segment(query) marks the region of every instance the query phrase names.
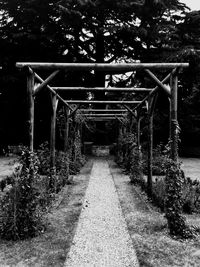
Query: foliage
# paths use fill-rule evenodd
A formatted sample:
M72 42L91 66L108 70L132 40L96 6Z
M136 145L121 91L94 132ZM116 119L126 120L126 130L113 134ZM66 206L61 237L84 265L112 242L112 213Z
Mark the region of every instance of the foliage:
M184 186L183 195L182 197L184 201L183 206L183 210L188 213L198 212L199 214L200 210L200 182L197 180L192 181L189 177L185 179Z
M163 146L162 144L158 144L153 150L152 167L152 171L153 175L164 175L166 172L165 168L166 156L166 150L163 150ZM142 166L143 164L143 170L144 174L147 174L147 162L148 160L146 155L148 154L145 152L143 152L143 160Z
M49 180L53 184L49 186L53 188L55 192L59 191L60 188L65 185L69 177L69 175L75 174L78 172L85 162L85 160L83 156L82 157L81 149L80 136L78 135L74 135L75 137L75 141L71 143L71 148L69 148L67 152L57 151L56 152L55 170L54 168L53 170L50 164L50 152L48 143L46 142L40 146L40 148L37 153L38 153L38 157L40 161L39 172L39 174L43 175L47 175Z
M39 163L38 158L35 153L31 152L25 148L22 152L20 159L20 167L16 167L19 169L15 173L13 186L6 189L1 199L0 222L0 234L2 238L11 239L16 240L34 236L39 233L43 229L41 209L39 203L39 191L36 189L35 184L39 178L38 171L38 167Z
M167 219L170 232L171 235L176 236L183 238L191 237L192 236L192 232L188 227L186 224L185 219L181 214L182 212L183 201L182 200L183 188L184 178L182 172L180 168L180 164L172 160L168 160L166 167L167 168L166 179L166 189L167 195L166 193L165 211L165 215Z
M183 212L191 214L192 213L199 213L200 211L200 184L198 180L194 180L193 182L190 178L186 178L183 183L182 195L181 196L182 204L182 208ZM166 191L166 186L165 179L159 178L159 176L153 184L153 187L152 198L155 205L159 207L163 212L165 207Z
M44 142L44 143L40 145L39 149L37 151L38 159L39 157L39 162L40 162L38 171L40 175L44 175L49 174L50 170L50 155L49 146L48 142Z

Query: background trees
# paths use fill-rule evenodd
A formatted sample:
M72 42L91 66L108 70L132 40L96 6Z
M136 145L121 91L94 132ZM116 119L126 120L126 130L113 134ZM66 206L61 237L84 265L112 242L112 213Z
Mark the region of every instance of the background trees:
M1 106L1 115L7 113L6 123L0 125L0 129L8 143L15 139L16 143L24 141L25 136L24 132L26 127L24 109L25 101L24 97L25 84L23 75L15 70L14 65L16 61L52 61L75 62L133 62L138 60L144 62L169 61L191 61L193 69L182 76L180 86L180 119L184 141L189 136L195 134L198 138L199 121L197 121L199 96L199 77L198 73L199 51L199 12L188 12L185 5L177 0L170 1L166 0L147 0L143 1L137 0L133 1L127 0L122 1L100 0L63 0L59 1L47 0L42 1L36 0L28 0L24 1L18 0L1 0L0 43L0 63L5 69L0 75L1 89L2 94L0 98ZM144 77L143 73L133 73L126 76L107 76L103 73L81 73L78 78L74 72L67 76L64 72L55 80L56 84L91 86L105 86L105 77L108 84L118 86L125 85L152 86L152 82ZM43 102L38 100L40 119L39 128L44 127L44 119L50 107ZM11 126L11 121L21 122L21 132L13 137ZM92 96L101 99L105 95L97 94ZM162 110L164 114L168 107L166 102ZM162 115L154 118L159 121L163 121ZM108 97L116 98L114 94L105 96ZM120 97L134 97L129 94ZM156 132L162 133L161 126ZM88 94L84 94L79 97L85 98ZM193 123L194 127L189 126L188 122ZM12 106L5 103L12 102ZM158 97L162 100L162 95Z

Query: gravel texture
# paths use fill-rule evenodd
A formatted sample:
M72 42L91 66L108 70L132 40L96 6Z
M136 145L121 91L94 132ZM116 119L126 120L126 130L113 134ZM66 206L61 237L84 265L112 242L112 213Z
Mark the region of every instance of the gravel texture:
M125 220L123 216L114 183L109 168L107 160L99 160L95 160L93 166L91 173L90 180L86 193L82 211L79 220L76 233L70 250L65 263L64 267L85 267L94 266L99 267L103 266L108 267L118 267L131 266L129 267L139 266L137 258L128 232Z

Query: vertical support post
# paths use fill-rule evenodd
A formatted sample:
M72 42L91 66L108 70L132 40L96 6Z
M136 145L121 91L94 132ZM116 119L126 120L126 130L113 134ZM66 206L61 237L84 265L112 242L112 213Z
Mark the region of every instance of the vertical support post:
M50 157L51 167L54 168L55 168L55 147L56 131L56 114L58 101L56 95L52 94L51 95L52 103L52 107L51 124L51 128L50 145Z
M29 67L29 70L27 80L27 86L28 104L28 117L29 115L28 121L28 125L29 139L28 144L30 151L33 151L34 147L34 95L33 97L34 89L34 73Z
M170 128L171 136L171 159L177 162L178 158L178 128L177 113L177 109L178 85L178 77L176 73L176 72L172 74L170 79L171 91L171 130Z
M149 115L148 118L148 172L147 181L148 195L151 196L152 194L152 169L153 153L153 115Z
M64 152L67 152L68 146L69 129L69 112L70 112L68 108L66 106L65 111L65 127L64 142Z
M155 95L153 98L149 99L148 108L148 122L149 124L148 129L149 127L148 136L148 178L147 182L148 194L151 198L152 192L152 179L153 175L152 171L153 165L153 116L156 103L158 95L159 94L155 94Z
M141 133L141 119L139 115L137 117L137 143L139 154L141 151L140 152L141 149L141 143L140 139Z

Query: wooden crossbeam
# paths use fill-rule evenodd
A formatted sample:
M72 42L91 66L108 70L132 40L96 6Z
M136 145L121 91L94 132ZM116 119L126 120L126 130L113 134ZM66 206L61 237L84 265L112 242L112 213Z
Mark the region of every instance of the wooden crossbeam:
M47 79L46 79L38 86L36 87L34 91L34 95L35 95L40 92L42 88L43 89L55 76L59 73L59 70L54 71Z
M104 121L117 120L120 118L118 117L88 117L87 120L98 121Z
M80 105L77 105L74 109L74 110L69 113L68 117L70 118L75 114L78 109L79 109Z
M141 102L142 103L140 103L135 107L134 107L133 111L134 111L142 107L144 103L148 100L148 98L152 96L159 90L159 86L157 86L149 93L150 94L146 96ZM162 81L162 83L165 83L170 79L171 75L175 73L176 71L176 69L173 69L175 70L171 70L173 71L167 75Z
M105 114L106 113L98 114L93 114L87 113L89 114L80 114L82 115L90 117L108 117L117 116L121 116L122 117L127 115L125 114L115 114L111 113Z
M150 70L146 69L145 68L145 72L151 77L151 79L155 81L157 85L163 89L168 95L169 97L171 94L169 89L165 84L164 86L163 82L160 81Z
M47 87L49 91L55 95L56 95L57 98L66 106L71 110L73 111L73 108L67 104L65 100L58 94L57 95L57 91L56 93L49 85L45 86ZM45 81L36 73L34 73L35 77L38 81L43 83Z
M138 104L142 102L140 101L124 101L126 100L122 101L104 101L98 100L100 101L96 100L66 100L66 103L71 104L123 104L121 105L126 104L130 104L128 105L134 104Z
M75 91L89 91L94 92L98 91L109 92L140 92L150 92L154 89L148 88L133 88L135 87L129 88L125 88L109 87L110 88L104 87L52 87L53 89L57 91L58 90Z
M120 112L127 112L127 110L125 109L80 109L81 112L117 112L115 113Z
M189 67L189 63L117 63L113 64L107 63L57 63L37 62L17 62L15 67L22 68L28 66L32 68L33 69L55 69L76 70L85 70L83 71L90 70L95 70L107 72L108 71L131 71L139 69L171 69L179 67L181 68L185 68Z
M135 114L132 110L131 108L126 105L123 104L123 105L127 110L128 111L134 116L135 116Z

